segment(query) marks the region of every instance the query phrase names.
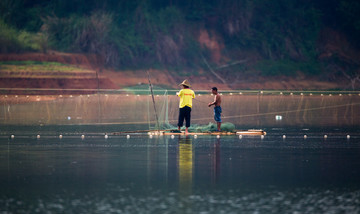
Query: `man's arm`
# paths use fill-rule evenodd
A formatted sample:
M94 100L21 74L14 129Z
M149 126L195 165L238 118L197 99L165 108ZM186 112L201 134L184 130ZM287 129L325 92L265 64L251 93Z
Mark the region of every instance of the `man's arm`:
M179 97L183 96L182 95L182 90L181 90L175 94L178 96Z

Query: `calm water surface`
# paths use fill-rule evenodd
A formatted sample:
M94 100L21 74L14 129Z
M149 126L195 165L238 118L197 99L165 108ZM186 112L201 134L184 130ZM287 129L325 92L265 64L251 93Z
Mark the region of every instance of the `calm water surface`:
M43 136L38 140L33 136L21 136L11 139L3 135L0 139L0 213L360 213L360 136L358 130L344 130L338 129L326 130L329 138L323 139L324 130L293 128L275 128L265 130L269 133L263 140L259 136L253 137L224 136L218 139L214 136L184 137L177 137L173 139L169 136L155 137L151 139L147 136L133 135L128 139L124 136L111 136L106 140L101 136L86 136L84 140L77 136L65 136L60 140L55 135ZM346 140L346 134L350 134L351 138ZM286 139L281 138L286 133ZM302 138L307 133L307 139Z

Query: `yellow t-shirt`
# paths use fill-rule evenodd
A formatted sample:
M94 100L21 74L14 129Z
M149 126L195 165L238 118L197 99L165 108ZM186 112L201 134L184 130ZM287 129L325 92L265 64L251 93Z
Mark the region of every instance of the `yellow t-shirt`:
M192 105L192 99L195 98L195 94L193 90L189 89L183 89L179 91L178 95L180 98L179 108L184 108L182 107L189 106L191 109Z

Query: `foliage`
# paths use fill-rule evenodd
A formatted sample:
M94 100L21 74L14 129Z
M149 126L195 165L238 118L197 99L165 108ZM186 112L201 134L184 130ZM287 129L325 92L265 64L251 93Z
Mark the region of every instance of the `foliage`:
M316 55L315 47L320 27L319 19L320 15L319 11L312 5L301 4L300 0L290 1L281 0L273 1L268 1L258 0L254 2L249 0L242 0L237 10L224 14L222 22L226 23L222 31L227 42L231 49L254 49L260 53L265 58L273 60L290 58L299 60L304 59L313 59Z
M21 50L21 45L17 39L17 38L13 36L17 34L17 32L15 29L11 28L2 21L4 20L0 20L0 53L15 52L17 52Z
M202 67L206 70L203 61L203 56L210 61L211 57L207 56L209 51L198 43L197 34L199 29L206 29L219 35L225 43L224 58L229 61L235 61L246 53L256 53L256 60L262 60L255 67L267 75L296 75L296 71L300 70L305 73L316 74L322 70L318 59L318 54L317 44L320 30L326 25L331 27L335 26L341 29L357 43L360 35L360 3L356 0L319 0L315 1L303 0L272 0L201 0L193 1L171 0L99 0L1 0L0 5L0 53L6 53L28 51L45 51L49 48L65 52L94 53L103 58L107 66L126 68L169 68L175 70L196 70Z
M187 62L189 52L197 51L199 47L195 44L183 26L183 18L181 12L175 8L168 7L152 13L145 3L139 6L131 17L114 16L112 13L101 12L97 11L88 16L84 16L72 15L66 18L61 18L50 16L44 19L44 30L49 37L49 44L56 49L64 51L94 53L100 55L105 59L105 63L110 66L132 66L136 68L142 68L137 65L149 66L153 66L157 64L172 66L178 66Z
M342 18L343 22L343 26L349 33L352 38L354 38L354 41L356 41L357 45L360 45L358 39L360 35L360 17L359 13L360 9L360 3L359 1L349 0L343 0L339 2L338 12L340 13L340 17Z
M15 27L15 28L32 32L37 32L40 28L42 24L40 17L40 14L44 13L47 8L41 0L0 0L0 19L4 20L7 24Z
M4 23L4 21L0 19L0 53L18 52L29 51L46 51L46 40L44 36L43 35L39 33L35 34L36 33L30 33L26 31L19 31L14 28L11 27Z
M264 61L260 61L255 65L255 69L260 70L264 76L277 76L281 75L288 76L295 76L298 72L302 72L309 75L315 75L320 73L321 71L321 66L318 62L314 61L306 62L296 62L289 60L276 60L278 61L270 60L262 60Z

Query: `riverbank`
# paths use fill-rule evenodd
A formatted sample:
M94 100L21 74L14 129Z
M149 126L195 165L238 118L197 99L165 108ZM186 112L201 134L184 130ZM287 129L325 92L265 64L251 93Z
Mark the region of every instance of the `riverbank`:
M136 70L117 70L104 68L102 65L102 60L93 55L72 54L56 52L50 52L48 53L0 54L0 88L21 88L36 89L40 88L71 89L119 89L146 84L149 82L146 69ZM174 89L178 89L178 83L187 78L191 83L193 88L197 90L206 89L216 86L223 90L237 89L256 90L345 90L349 88L349 82L344 80L335 81L319 80L319 77L308 77L301 74L295 77L279 76L274 76L268 77L249 75L244 75L240 72L231 74L227 74L227 79L232 79L232 81L221 80L210 71L200 70L195 73L185 71L181 73L175 71L154 69L149 69L152 84L159 86L163 88ZM217 75L222 75L220 71Z

